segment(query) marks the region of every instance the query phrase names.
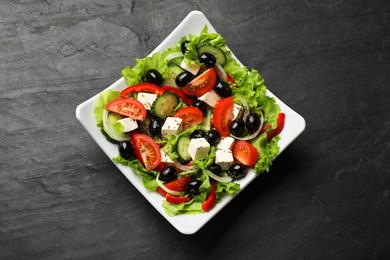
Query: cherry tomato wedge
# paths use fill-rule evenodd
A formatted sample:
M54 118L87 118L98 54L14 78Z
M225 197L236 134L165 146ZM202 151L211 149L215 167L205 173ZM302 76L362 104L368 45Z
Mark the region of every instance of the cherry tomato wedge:
M210 183L211 185L211 189L206 200L202 203L202 210L206 212L210 210L214 207L216 200L216 188L214 182L211 181Z
M267 133L267 139L270 140L275 136L277 135L283 130L285 121L285 114L283 113L279 113L277 117L277 124L276 128L268 132Z
M184 92L180 89L174 87L168 86L163 86L162 89L166 92L171 92L178 96L184 103L188 105L192 105L194 101L193 100L193 99L187 97Z
M137 100L136 99L128 98L119 98L115 100L106 105L106 109L112 112L118 113L119 114L130 117L134 119L142 121L145 120L146 116L146 110L143 104Z
M129 94L134 93L145 92L149 93L153 93L157 95L162 95L165 91L165 90L154 84L150 83L141 83L134 85L127 88L121 91L120 96L123 97L127 97Z
M213 116L213 122L215 127L222 137L228 137L230 133L229 128L231 123L233 119L233 108L234 102L233 97L229 97L219 101L216 105L214 109Z
M166 197L167 202L173 203L175 204L179 204L187 202L191 200L191 196L174 196L168 193L167 193L165 197Z
M168 188L168 189L176 191L185 191L185 187L186 183L190 180L190 176L186 176L186 177L179 178L164 185Z
M236 160L245 165L251 167L255 165L258 159L259 155L259 154L257 150L253 145L246 141L240 140L235 143L235 144L232 150L233 156Z
M165 194L169 194L167 192L160 187L158 186L156 189L157 192L164 197L167 195Z
M147 135L143 134L133 134L131 137L131 141L134 147L135 153L139 161L144 165L145 169L149 171L154 169L160 164L161 160L161 154L160 149L158 145L152 138Z
M186 108L182 108L176 112L173 116L173 117L177 117L182 119L183 121L182 120L183 129L186 129L191 127L197 124L202 124L204 119L204 118L203 114L201 110L195 107L184 107Z
M214 69L215 68L210 68L204 72L200 75L198 76L190 82L185 86L182 89L185 94L189 96L195 96L199 97L205 94L211 90L214 86L216 82L216 79L217 75Z

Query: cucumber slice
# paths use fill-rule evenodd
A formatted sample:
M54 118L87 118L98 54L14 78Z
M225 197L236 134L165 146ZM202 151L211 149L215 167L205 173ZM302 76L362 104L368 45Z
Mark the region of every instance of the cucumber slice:
M154 102L152 106L152 110L159 118L164 119L167 117L172 115L175 109L178 105L180 101L176 95L168 92L169 93L165 93L157 98Z
M176 81L175 80L178 74L182 73L183 71L184 73L184 69L182 69L179 65L171 63L168 66L168 80Z
M176 57L178 58L174 58L170 60L169 59L168 66L172 64L174 65L178 65L179 66L183 60L185 58L181 57Z
M213 46L208 42L206 42L199 44L197 47L198 54L205 52L212 54L216 59L216 60L219 64L223 66L226 62L226 57L223 51L217 47Z
M177 149L179 157L179 160L183 162L187 162L191 160L191 157L189 153L188 152L188 148L190 144L191 139L189 137L183 136L178 140L177 147Z
M104 110L103 115L103 129L108 136L113 139L117 141L122 141L129 140L130 136L131 135L123 133L119 133L117 129L117 128L113 126L118 123L116 122L123 117L115 113L110 112L106 110Z

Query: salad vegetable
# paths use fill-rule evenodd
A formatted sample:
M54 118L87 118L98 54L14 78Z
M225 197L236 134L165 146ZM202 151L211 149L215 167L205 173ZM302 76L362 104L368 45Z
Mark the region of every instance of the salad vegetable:
M284 128L285 116L273 98L266 96L264 81L256 69L249 70L238 63L227 48L223 37L215 33L210 33L205 26L200 35L189 35L184 37L173 47L164 51L136 61L136 66L122 69L122 74L129 86L121 91L108 90L101 93L95 104L94 113L98 127L110 142L118 144L118 154L112 161L130 166L140 176L146 189L157 192L165 198L162 205L168 215L193 214L210 211L225 196L237 193L240 188L238 180L246 176L249 168L256 174L267 172L279 150L278 143L280 133Z

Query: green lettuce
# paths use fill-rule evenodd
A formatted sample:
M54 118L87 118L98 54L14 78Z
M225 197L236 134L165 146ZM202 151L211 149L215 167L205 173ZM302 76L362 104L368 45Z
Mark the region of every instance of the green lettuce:
M144 185L146 189L153 191L156 191L156 189L158 185L156 179L155 179L157 175L158 174L156 170L147 171L138 159L128 160L122 158L119 153L116 157L112 158L112 159L115 163L119 163L130 167L134 169L137 174L142 178L143 185Z
M258 151L259 153L259 159L256 164L254 170L255 173L257 174L270 171L269 170L270 165L271 166L273 158L278 154L279 150L278 142L280 138L281 137L277 136L268 141L266 132L264 133L254 139L251 143Z
M232 195L237 193L240 189L240 184L235 182L228 182L226 183L216 182L216 189L217 201L219 201L227 194Z
M107 90L101 93L100 93L98 98L95 103L94 110L94 115L96 119L96 123L99 128L101 127L102 129L103 125L103 113L107 104L116 99L120 97L120 91Z
M164 200L162 205L166 212L169 216L173 216L183 214L196 214L201 213L203 212L202 207L202 202L197 202L199 201L192 200L186 203L177 204L166 202L168 201Z

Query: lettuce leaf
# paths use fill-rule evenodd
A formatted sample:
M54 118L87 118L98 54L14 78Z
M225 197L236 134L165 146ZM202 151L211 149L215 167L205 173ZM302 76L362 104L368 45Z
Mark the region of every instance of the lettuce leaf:
M125 79L127 84L130 86L141 83L146 81L145 74L149 69L154 69L158 70L161 75L164 79L168 78L168 67L167 63L161 53L155 53L151 56L140 59L136 59L136 64L132 69L129 65L123 69L121 73Z
M240 189L240 184L235 182L230 182L226 183L216 182L216 189L217 201L220 201L224 196L228 194L231 195L236 194Z
M101 93L100 93L98 98L95 103L94 110L94 115L96 119L96 123L98 127L103 127L103 113L107 104L116 99L120 97L120 91L107 90Z
M269 170L270 165L271 166L273 158L278 154L279 150L278 142L280 138L281 137L277 136L268 141L266 133L263 133L252 141L251 144L258 150L259 154L259 159L256 164L254 170L255 173L257 174L270 171Z
M162 205L166 212L169 216L173 216L181 214L196 214L201 213L203 212L202 207L202 202L198 202L194 200L188 201L190 202L178 204L170 203L164 200Z
M157 175L157 170L147 171L138 159L128 160L122 158L119 153L116 157L112 158L112 159L115 163L119 163L130 167L134 169L134 173L135 171L142 179L143 184L145 188L152 191L156 191L156 189L158 185L155 179Z

